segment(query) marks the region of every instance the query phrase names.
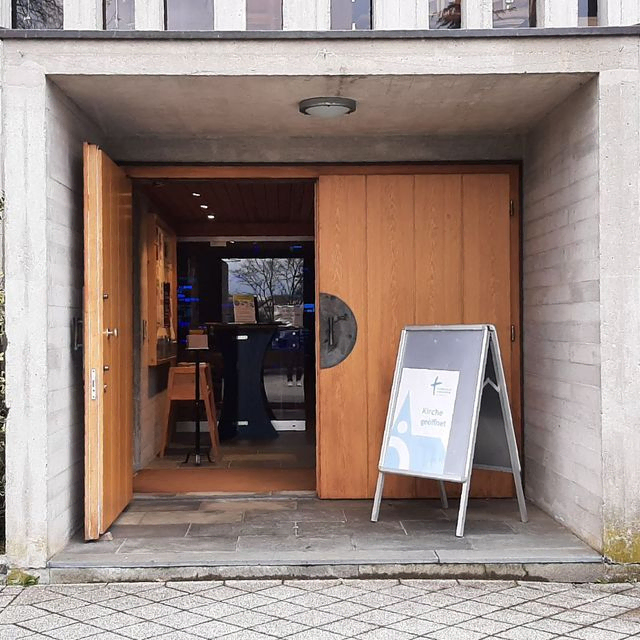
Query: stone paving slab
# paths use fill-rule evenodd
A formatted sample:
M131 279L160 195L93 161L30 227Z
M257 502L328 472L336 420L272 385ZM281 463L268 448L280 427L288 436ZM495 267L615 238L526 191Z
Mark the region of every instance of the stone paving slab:
M227 640L269 640L277 637L292 640L340 640L351 637L360 640L480 640L491 637L506 640L623 640L640 637L640 585L633 583L575 585L549 582L403 579L336 579L332 580L248 580L116 583L38 586L25 588L10 586L0 587L0 640L19 640L23 638L56 638L62 640L198 640L220 638Z
M372 502L367 500L320 500L309 497L279 497L266 498L241 496L236 498L136 498L111 528L111 538L92 543L76 540L50 562L51 571L62 569L169 567L245 567L247 572L254 566L304 567L317 566L352 567L333 574L342 577L357 576L364 565L466 565L552 563L601 563L601 557L570 532L533 506L529 507L530 522L521 524L517 506L514 500L471 500L469 507L464 539L455 537L456 500L445 510L436 500L383 500L379 523L370 522ZM196 577L167 573L164 578ZM415 573L409 568L397 572L397 576ZM519 570L511 578L526 574L526 570ZM289 575L300 575L298 570Z

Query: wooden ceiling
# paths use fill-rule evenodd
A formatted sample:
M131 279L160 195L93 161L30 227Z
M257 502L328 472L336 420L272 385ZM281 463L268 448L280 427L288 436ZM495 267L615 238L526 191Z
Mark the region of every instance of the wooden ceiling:
M291 237L314 236L314 182L309 180L143 180L135 182L137 186L150 201L155 211L172 226L178 235L183 237L202 236L287 236ZM215 215L215 220L208 219L207 215Z

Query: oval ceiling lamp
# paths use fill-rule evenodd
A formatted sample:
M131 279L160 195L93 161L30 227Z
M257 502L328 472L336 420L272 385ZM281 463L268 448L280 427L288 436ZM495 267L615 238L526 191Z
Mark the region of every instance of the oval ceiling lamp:
M299 109L301 113L309 116L326 119L335 118L352 113L356 110L357 102L353 99L342 97L315 97L302 100L299 104Z

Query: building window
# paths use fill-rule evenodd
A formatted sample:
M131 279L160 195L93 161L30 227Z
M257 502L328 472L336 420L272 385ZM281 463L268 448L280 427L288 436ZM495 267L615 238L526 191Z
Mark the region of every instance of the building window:
M536 0L494 0L493 5L493 24L494 28L524 28L536 26Z
M459 29L461 26L461 0L429 0L430 29Z
M134 0L104 0L104 21L105 29L110 30L132 30L135 28L134 13Z
M282 15L282 0L246 0L246 28L251 31L274 30L282 30L283 26Z
M579 0L578 7L578 22L579 26L598 26L598 4L597 0Z
M368 30L372 29L372 13L371 0L331 0L331 30Z
M167 30L184 31L209 31L214 29L214 23L213 0L165 0L165 27Z
M12 7L12 15L13 28L18 29L63 29L63 0L13 0Z

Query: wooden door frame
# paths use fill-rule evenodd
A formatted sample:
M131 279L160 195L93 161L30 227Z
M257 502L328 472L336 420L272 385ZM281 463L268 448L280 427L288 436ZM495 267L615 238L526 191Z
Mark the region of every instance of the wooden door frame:
M407 163L250 165L120 165L130 179L178 180L237 179L311 179L316 181L314 237L316 264L318 270L317 217L317 181L322 176L357 175L418 175L477 174L508 174L510 183L511 216L513 221L511 229L511 319L515 334L512 346L511 402L516 428L516 436L523 461L523 382L522 359L522 258L521 180L522 163L518 161L510 162L506 161L495 163ZM318 401L319 355L318 324L316 320L316 429L322 428L317 419ZM319 486L319 458L322 452L316 446L316 486ZM318 281L316 276L316 309L318 309Z

